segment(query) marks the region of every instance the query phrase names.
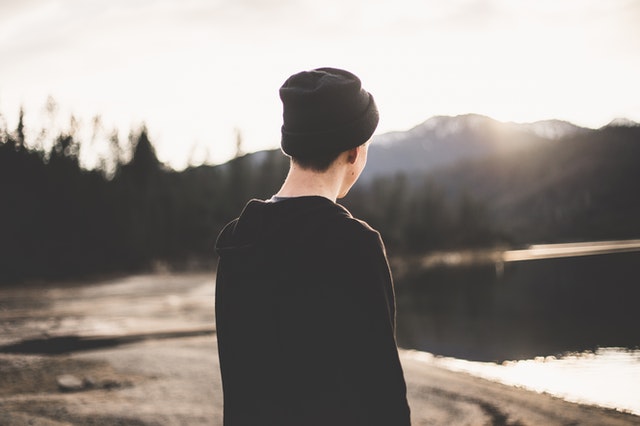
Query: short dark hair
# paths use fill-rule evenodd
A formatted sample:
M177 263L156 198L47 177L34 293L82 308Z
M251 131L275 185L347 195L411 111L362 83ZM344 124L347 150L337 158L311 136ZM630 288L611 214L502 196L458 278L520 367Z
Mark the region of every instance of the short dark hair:
M327 171L333 162L340 156L341 152L336 153L331 153L327 154L317 155L306 157L291 157L292 161L303 169L316 171L317 172L323 172Z

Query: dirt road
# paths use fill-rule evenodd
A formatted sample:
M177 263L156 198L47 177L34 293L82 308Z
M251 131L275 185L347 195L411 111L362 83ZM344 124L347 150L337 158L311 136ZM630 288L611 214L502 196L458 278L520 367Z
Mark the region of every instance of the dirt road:
M138 276L81 285L34 285L16 289L0 289L0 425L222 425L222 400L214 325L212 275ZM552 397L498 384L464 374L452 372L416 358L408 351L402 351L401 356L407 380L413 425L639 425L640 417L608 410L569 403Z

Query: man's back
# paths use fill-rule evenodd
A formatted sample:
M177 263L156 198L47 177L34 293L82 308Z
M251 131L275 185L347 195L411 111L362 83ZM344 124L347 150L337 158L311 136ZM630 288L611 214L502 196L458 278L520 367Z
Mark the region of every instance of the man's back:
M220 256L216 293L216 322L225 401L225 426L248 425L379 425L400 426L409 424L409 411L406 400L406 389L394 339L395 312L392 282L379 234L364 223L353 218L345 209L325 197L309 196L292 198L273 202L251 201L238 219L227 226L218 239L217 250Z

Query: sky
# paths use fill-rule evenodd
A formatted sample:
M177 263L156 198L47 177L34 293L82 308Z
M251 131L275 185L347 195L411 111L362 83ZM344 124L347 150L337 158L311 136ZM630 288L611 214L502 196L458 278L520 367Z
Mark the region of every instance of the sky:
M326 66L348 69L358 75L379 106L382 119L376 133L407 130L434 115L483 114L501 121L530 122L547 119L563 119L593 129L620 117L640 122L640 0L323 0L0 0L0 117L10 129L15 128L20 107L25 109L25 122L33 140L41 128L69 128L70 115L75 117L80 138L94 142L83 144L83 162L90 168L105 151L105 137L116 129L122 139L145 123L160 160L180 170L189 164L224 162L235 154L237 134L241 135L244 152L279 147L282 108L277 89L294 72Z

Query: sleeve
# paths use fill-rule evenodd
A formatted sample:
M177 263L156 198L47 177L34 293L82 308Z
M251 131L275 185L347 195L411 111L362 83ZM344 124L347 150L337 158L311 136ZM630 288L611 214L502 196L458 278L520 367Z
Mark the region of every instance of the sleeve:
M378 233L370 229L364 229L359 223L357 229L345 231L336 262L338 266L336 283L341 299L335 306L333 326L338 336L344 361L342 374L345 379L345 386L350 387L355 403L367 407L370 424L391 425L401 426L410 424L409 409L406 398L406 387L395 340L395 302L393 284L383 243Z

